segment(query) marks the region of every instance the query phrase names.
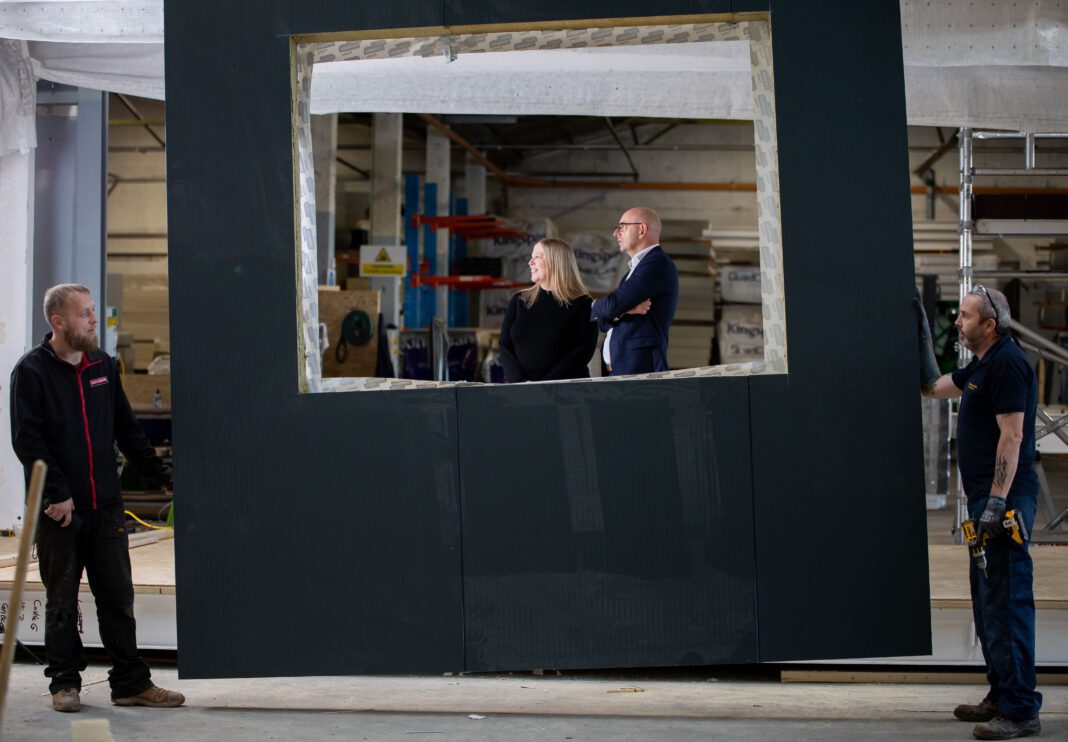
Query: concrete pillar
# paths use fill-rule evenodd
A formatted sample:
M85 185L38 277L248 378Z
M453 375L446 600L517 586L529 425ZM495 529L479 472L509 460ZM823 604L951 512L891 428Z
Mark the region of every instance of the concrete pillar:
M74 275L93 292L101 319L99 332L101 347L107 348L107 327L103 319L107 293L106 285L107 241L107 187L108 93L79 87L78 94L76 149L76 172L74 214L74 250L73 255Z
M370 243L374 245L401 245L402 164L403 114L387 113L374 113L373 117L372 140L373 159L370 212ZM381 277L371 279L372 289L380 291L382 298L382 312L384 321L399 328L401 304L399 278Z
M107 96L100 91L59 87L46 94L39 92L38 143L35 158L35 180L38 192L34 203L33 300L37 301L48 287L60 283L82 283L92 291L101 320L99 330L101 346L106 347L106 324L103 320L106 303L106 216ZM33 312L33 335L39 338L49 329L42 314Z
M468 203L468 214L473 215L486 214L486 168L468 152L465 159L465 193Z
M436 128L430 127L427 133L426 172L426 182L437 184L437 216L449 216L450 172L450 140ZM449 275L448 254L448 246L449 234L448 230L443 229L436 231L437 275ZM448 317L448 290L440 287L436 293L436 303L435 316L445 319Z
M335 283L333 270L335 241L337 129L337 114L311 115L312 149L313 153L316 194L317 265L320 285L326 285Z
M25 485L23 469L14 453L11 445L9 375L18 360L36 341L31 333L34 316L41 315L40 298L32 294L32 276L34 155L32 151L25 154L15 152L0 157L0 266L4 267L0 273L0 458L0 527L12 527L24 511Z

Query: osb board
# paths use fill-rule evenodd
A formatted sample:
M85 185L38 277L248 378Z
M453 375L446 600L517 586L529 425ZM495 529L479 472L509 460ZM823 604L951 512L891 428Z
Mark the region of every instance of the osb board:
M322 376L327 377L365 377L374 376L377 357L377 337L380 293L371 291L327 291L320 290L318 294L319 302L319 322L327 324L328 338L330 345L323 357ZM343 364L337 361L336 352L341 336L341 323L349 311L360 310L366 312L371 319L373 332L371 340L363 346L349 345L347 355Z
M160 541L130 549L130 554L135 592L142 593L173 594L175 585L174 568L174 543L172 531L162 532ZM33 562L27 571L26 580L27 589L44 590L37 564ZM0 569L0 591L10 591L15 575L16 567L12 566ZM0 539L0 551L4 552L17 550L17 539L13 538ZM89 592L88 582L84 574L79 588L83 592ZM5 544L11 542L10 550Z
M968 555L964 545L930 545L929 550L931 598L933 604L939 607L952 607L957 603L970 605L970 592L968 578ZM1034 565L1034 590L1036 605L1041 608L1068 608L1068 547L1032 545L1030 552Z
M158 388L162 401L162 406L167 408L171 407L171 378L169 374L148 375L127 372L123 380L123 386L128 399L133 407L137 408L154 406L154 396Z

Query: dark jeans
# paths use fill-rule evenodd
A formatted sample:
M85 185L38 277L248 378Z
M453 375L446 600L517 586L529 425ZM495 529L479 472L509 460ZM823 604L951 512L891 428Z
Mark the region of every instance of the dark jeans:
M1019 722L1038 717L1043 695L1036 690L1035 647L1035 611L1033 595L1033 564L1028 551L1028 544L1019 545L1006 536L986 542L987 573L985 577L971 559L970 578L974 620L987 668L987 675L990 688L987 698L997 703L998 712L1009 719ZM1012 498L1008 504L1022 511L1029 534L1033 524L1036 507L1036 497ZM976 519L987 503L984 498L968 504L971 517Z
M42 513L39 518L37 541L40 573L46 589L45 647L48 664L44 674L51 678L50 689L52 693L68 688L81 689L81 672L87 665L79 630L79 583L84 568L97 606L97 619L102 642L113 663L109 678L113 698L135 695L151 687L149 667L138 654L133 606L134 595L123 506L119 504L105 509L85 512L75 511L75 519L65 528Z

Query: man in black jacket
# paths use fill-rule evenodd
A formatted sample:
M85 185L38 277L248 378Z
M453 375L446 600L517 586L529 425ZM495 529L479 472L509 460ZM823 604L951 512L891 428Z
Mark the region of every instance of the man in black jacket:
M45 644L53 709L68 712L80 710L81 672L87 665L78 630L78 589L84 568L95 600L101 639L114 664L108 675L114 705L172 707L184 704L183 695L153 685L148 666L138 653L133 605L134 596L124 512L114 449L115 444L143 477L170 489L171 472L155 453L130 409L114 359L99 350L94 302L87 287L63 283L46 291L43 311L53 331L19 361L11 375L11 425L14 450L28 473L35 459L42 459L48 466L42 513L36 534L40 573L46 589Z

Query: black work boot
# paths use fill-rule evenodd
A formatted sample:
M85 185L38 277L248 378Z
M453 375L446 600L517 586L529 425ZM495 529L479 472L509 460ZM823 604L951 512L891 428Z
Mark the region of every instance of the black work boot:
M971 705L963 704L956 707L953 714L957 719L968 722L984 722L992 720L997 712L997 704L985 697L978 705Z
M1026 721L1016 722L998 714L992 720L985 723L977 724L973 730L973 736L978 739L987 740L1003 740L1038 735L1041 731L1041 725L1038 717Z

